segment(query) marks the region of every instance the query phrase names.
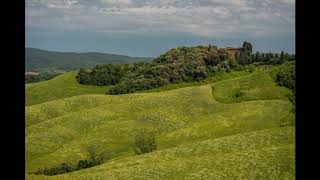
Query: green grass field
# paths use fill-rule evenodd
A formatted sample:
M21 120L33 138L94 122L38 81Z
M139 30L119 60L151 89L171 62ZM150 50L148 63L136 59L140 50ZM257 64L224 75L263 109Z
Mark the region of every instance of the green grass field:
M26 172L35 172L38 168L53 167L63 162L77 163L78 160L86 158L85 147L95 145L99 151L106 151L111 160L103 164L95 167L56 176L27 175L27 179L156 179L295 179L295 115L291 112L292 104L285 98L290 91L275 84L267 71L260 70L253 73L239 72L228 74L221 78L205 84L194 84L189 87L180 88L187 85L173 85L144 93L129 94L112 96L102 94L106 91L106 87L96 87L84 86L77 84L72 73L68 73L51 80L35 84L26 88L27 93L26 120ZM132 147L134 135L142 128L155 133L158 146L158 151L143 155L135 155Z

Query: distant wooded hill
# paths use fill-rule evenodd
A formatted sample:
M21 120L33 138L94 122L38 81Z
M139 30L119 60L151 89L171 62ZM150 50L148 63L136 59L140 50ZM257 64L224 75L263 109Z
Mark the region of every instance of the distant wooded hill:
M153 58L147 57L131 57L123 55L119 55L103 53L91 52L85 53L65 52L61 52L49 51L33 48L25 48L25 59L26 71L30 71L53 70L68 70L77 69L81 67L90 67L94 66L98 64L120 64L137 62L142 61L148 61Z

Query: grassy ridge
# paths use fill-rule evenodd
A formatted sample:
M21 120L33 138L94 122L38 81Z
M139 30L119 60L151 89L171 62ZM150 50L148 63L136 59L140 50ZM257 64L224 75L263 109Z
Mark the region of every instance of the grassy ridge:
M77 73L76 71L72 71L63 74L57 77L47 81L43 81L38 83L28 84L26 86L26 95L25 93L26 101L26 106L34 105L46 102L65 98L85 94L105 94L105 93L109 87L107 86L96 86L82 85L77 82L75 78ZM184 87L204 85L205 84L212 83L218 81L248 75L251 73L244 71L234 71L236 72L226 73L221 74L205 79L204 81L188 83L171 84L167 86L162 87L139 92L137 93L154 92L158 92L170 90Z
M226 159L224 159L213 152L207 156L202 156L192 151L195 157L182 157L172 161L166 161L167 154L151 157L149 165L129 165L123 164L127 158L139 164L144 157L154 156L152 154L144 156L134 156L131 145L133 136L141 127L157 133L157 139L159 147L159 152L166 152L173 148L177 148L180 153L184 152L183 147L195 145L200 142L213 141L243 133L254 132L265 129L276 129L280 127L294 125L294 115L290 112L291 104L284 98L288 91L275 85L266 73L260 77L264 84L257 84L253 79L260 73L254 73L250 76L240 77L207 85L190 87L154 93L129 94L116 96L98 95L84 95L66 98L26 107L26 153L27 157L26 164L27 172L34 171L40 167L51 167L62 162L74 162L85 157L85 146L92 144L99 144L99 150L107 150L112 160L104 165L77 172L71 177L87 177L91 172L97 177L113 177L126 178L126 174L137 175L149 168L154 169L155 175L149 177L156 180L158 172L159 177L166 178L170 173L179 173L175 168L168 168L176 165L180 167L179 163L184 162L189 169L193 169L192 161L196 160L194 166L199 166L198 170L195 169L194 174L187 174L185 170L181 172L181 177L194 178L201 175L200 170L213 169L219 165L215 160L220 158L221 162L227 161L229 157L234 158L233 167L237 167L242 161L236 157L254 157L250 163L259 162L263 171L263 158L272 159L270 166L266 171L279 168L285 165L290 169L277 170L278 174L270 174L262 171L261 177L293 177L293 165L291 156L294 156L292 138L289 144L278 143L252 150L252 155L246 151L241 155L226 154ZM226 101L230 96L228 91L223 92L221 88L230 89L238 82L240 88L247 87L249 97L239 100ZM216 173L205 173L208 177L223 178L219 175L232 171L229 167L220 165L220 170ZM248 174L250 166L242 169L243 177ZM283 156L284 162L277 162L276 156ZM199 164L203 162L209 163L208 168ZM154 162L165 161L158 167ZM226 146L232 146L232 143L228 145L216 146L220 149ZM288 138L290 139L294 132L290 130ZM251 92L252 89L260 89L258 94L256 90ZM56 177L67 177L70 175L64 175ZM263 94L269 94L267 99ZM83 172L88 174L79 176ZM231 177L238 176L231 173ZM106 171L110 165L111 170ZM102 170L96 172L95 168ZM257 146L252 141L252 146ZM32 180L33 176L27 176ZM258 173L254 176L259 177ZM264 91L270 89L273 91Z
M45 102L59 99L78 95L85 94L103 94L107 91L107 87L92 86L81 85L76 81L75 77L77 73L76 71L71 71L73 72L68 72L52 79L51 80L39 82L40 83L27 84L25 89L26 105L27 106L38 104Z
M257 72L252 76L250 76L243 78L232 79L228 81L224 81L221 83L216 83L213 87L214 91L214 95L217 101L225 103L235 103L244 101L259 100L273 100L271 99L287 100L287 94L292 93L286 88L277 86L275 82L272 81L272 77L270 76L269 72L263 72Z

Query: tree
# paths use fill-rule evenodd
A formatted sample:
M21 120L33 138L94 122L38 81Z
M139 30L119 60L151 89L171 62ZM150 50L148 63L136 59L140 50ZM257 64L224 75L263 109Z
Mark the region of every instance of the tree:
M257 52L256 54L257 62L261 62L265 61L265 54L262 52Z
M230 59L229 58L228 63L230 67L230 68L234 68L238 65L235 59Z
M252 62L252 55L251 57L252 51L252 47L251 43L250 43L246 41L243 44L240 54L239 61L238 60L239 64L245 65L246 64L251 64Z
M255 62L256 62L255 55L253 54L251 54L252 63Z
M105 65L97 65L90 71L83 68L80 69L76 77L76 78L80 84L91 84L100 86L107 85L114 85L119 83L125 74L125 69L129 69L124 65L118 65L109 64Z
M204 79L207 75L207 72L205 67L203 66L199 66L195 69L194 74L194 79L196 80L200 80Z
M290 61L295 60L295 54L291 54L289 58Z
M227 50L220 48L219 50L218 48L218 53L220 60L221 61L222 61L226 60L230 58L230 55Z
M270 57L271 59L274 58L274 54L272 53L270 53Z
M262 60L260 61L265 62L266 60L265 53L262 52L261 55Z
M284 55L284 51L281 51L280 58L281 59L279 59L281 64L284 63L285 59Z
M245 53L242 53L241 51L239 58L239 62L238 63L242 65L245 65L246 63L246 58Z
M287 53L285 53L284 56L284 61L288 61L290 57L291 56Z
M265 60L268 64L271 60L271 55L270 54L272 53L266 53Z
M259 51L258 50L255 54L255 60L253 61L258 62L259 62L261 58L261 55Z
M80 69L76 77L77 81L81 84L92 84L90 73L89 71L83 68L80 68Z
M217 50L218 48L218 47L213 45L213 46L210 44L209 43L208 50L208 51Z
M219 51L215 50L210 50L206 56L206 57L203 58L206 65L217 65L221 60L221 58L225 58L225 56L223 55L225 55L221 50L220 53L222 54L219 54Z
M240 53L237 51L235 54L235 58L236 62L238 62L239 64L240 60Z

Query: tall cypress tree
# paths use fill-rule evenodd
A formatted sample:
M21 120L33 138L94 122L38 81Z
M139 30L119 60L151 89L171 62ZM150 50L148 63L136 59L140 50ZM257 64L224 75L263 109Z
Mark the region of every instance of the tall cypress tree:
M243 65L247 64L246 63L245 53L240 52L239 60L239 64Z
M252 55L251 57L252 51L252 47L251 43L250 43L246 41L244 41L240 54L240 57L238 62L243 65L252 63Z
M257 51L255 55L255 60L253 61L257 62L261 61L261 56L259 51Z
M266 62L270 62L271 58L271 53L266 53Z
M262 52L261 51L260 57L260 61L263 62L265 61L265 54Z
M285 59L284 55L284 51L281 51L280 58L280 62L279 60L280 64L284 63Z
M240 53L238 52L235 53L235 58L238 63L240 62Z

